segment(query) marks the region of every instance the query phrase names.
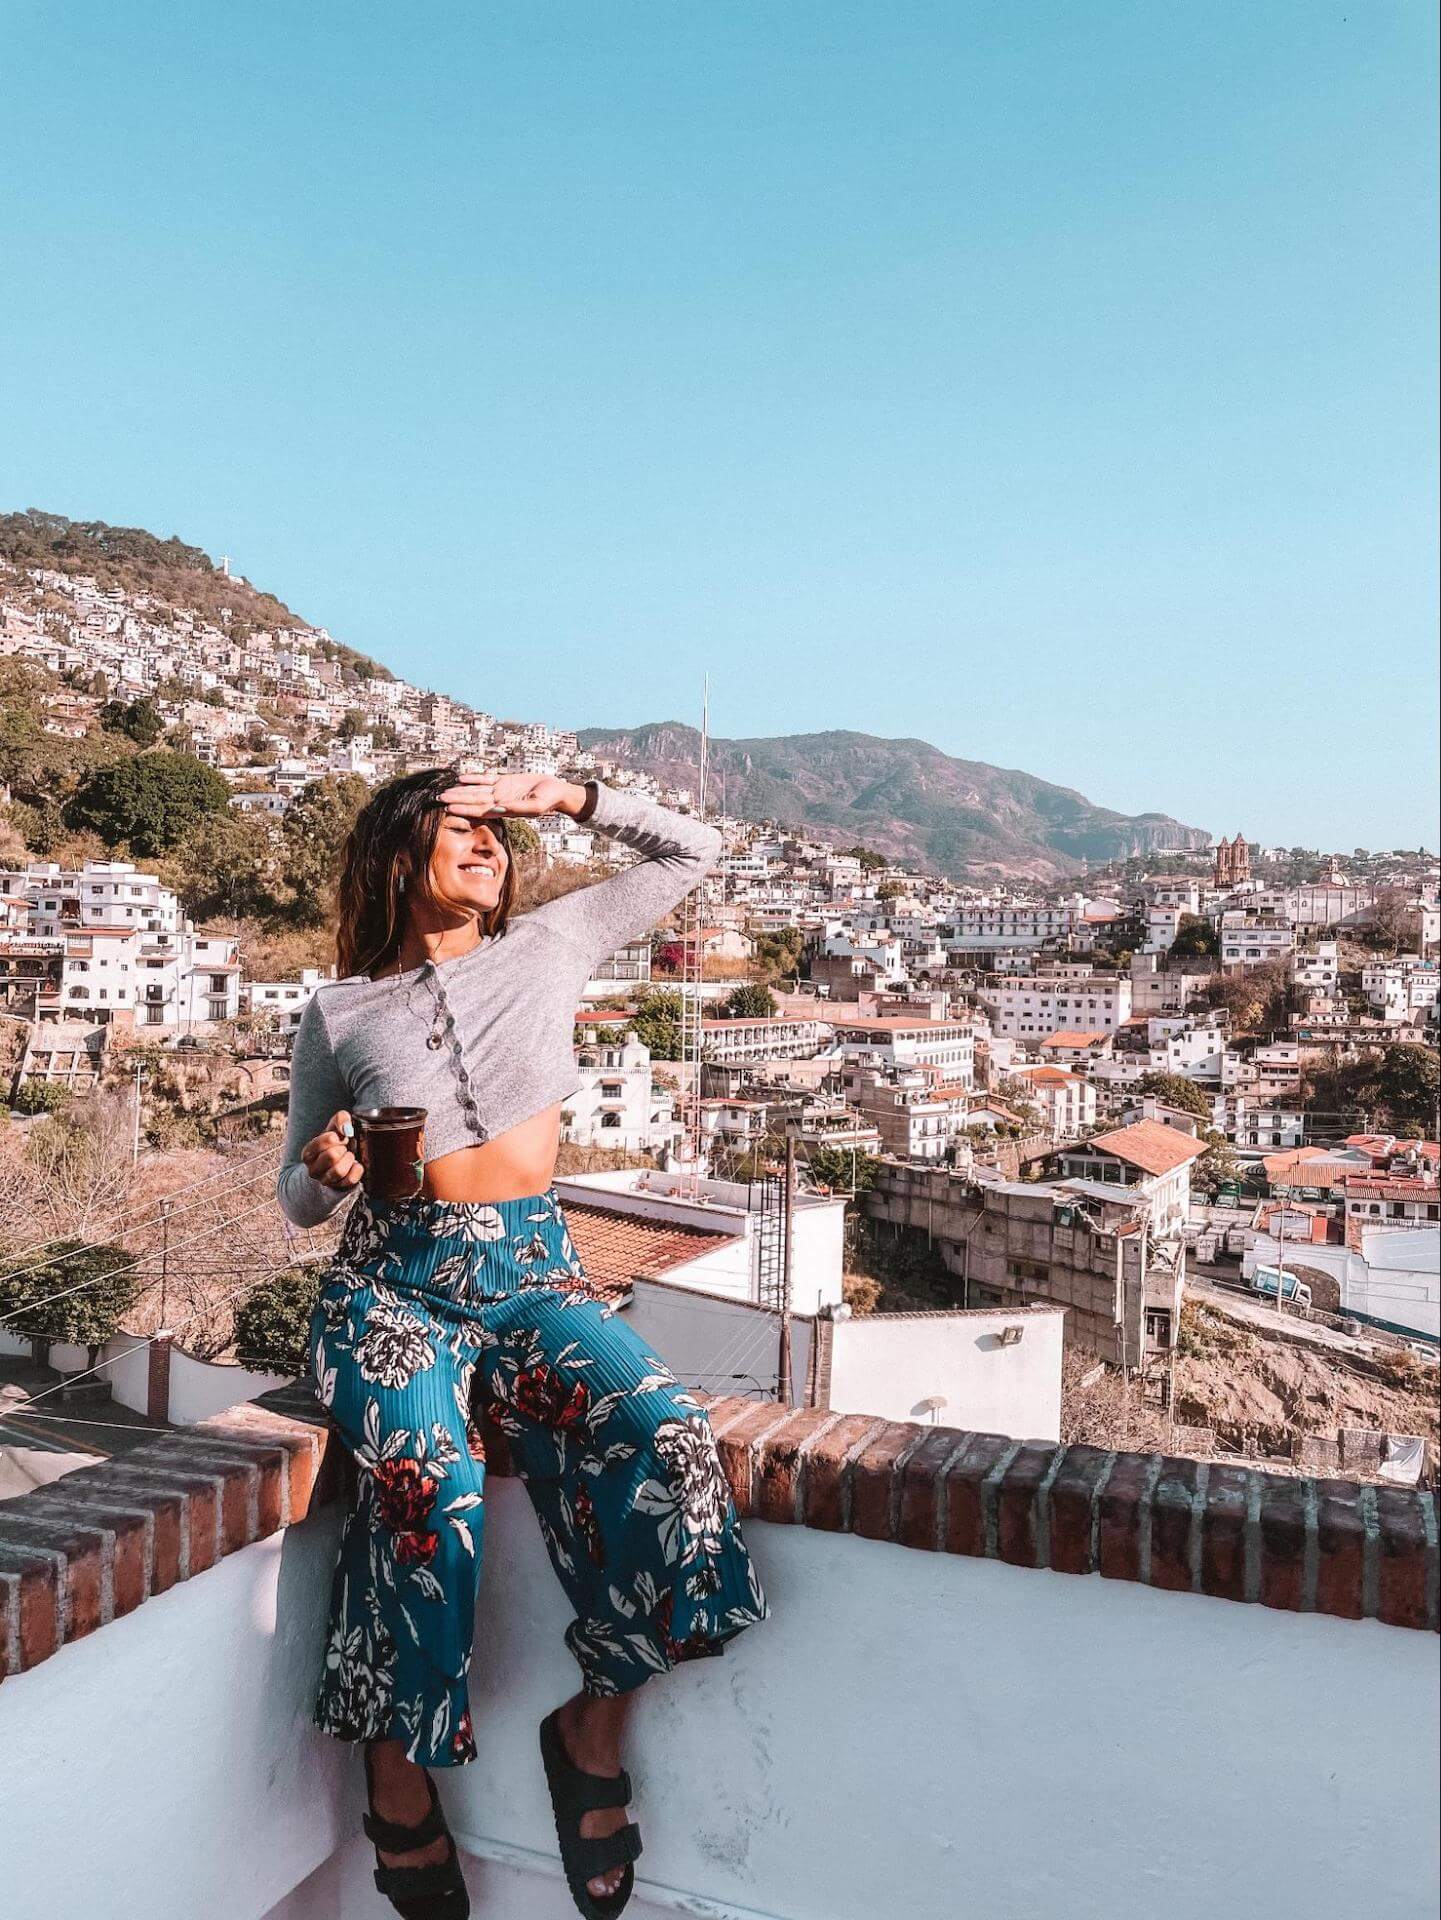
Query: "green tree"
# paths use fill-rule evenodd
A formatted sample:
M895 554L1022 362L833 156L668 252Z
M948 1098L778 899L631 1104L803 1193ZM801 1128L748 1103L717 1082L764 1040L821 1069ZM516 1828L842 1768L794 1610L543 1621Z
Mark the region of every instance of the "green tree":
M1224 1182L1239 1182L1241 1169L1236 1153L1222 1134L1212 1129L1205 1129L1198 1137L1206 1144L1207 1150L1192 1166L1191 1182L1194 1191L1212 1198Z
M682 998L677 991L653 990L640 995L632 1024L637 1035L648 1048L653 1059L674 1061L681 1057Z
M1177 935L1169 950L1171 957L1176 959L1197 958L1214 958L1219 956L1219 936L1212 922L1203 916L1183 913L1178 924Z
M1441 1084L1441 1063L1434 1048L1425 1044L1400 1044L1387 1047L1381 1057L1376 1077L1379 1096L1393 1128L1414 1127L1428 1133L1435 1125Z
M323 926L330 918L343 847L357 814L369 796L370 788L357 774L328 775L305 786L282 818L282 877L289 893L289 914L300 926Z
M238 918L260 918L275 910L280 863L273 833L267 818L229 808L223 813L207 814L193 823L162 868L162 878L175 889L190 915L200 921L220 915Z
M839 851L843 854L857 859L865 871L873 871L881 869L890 864L885 856L863 845L858 844Z
M1136 1090L1143 1095L1153 1096L1167 1105L1203 1119L1210 1119L1212 1104L1195 1082L1180 1074L1158 1071L1146 1073L1136 1084Z
M28 1079L17 1088L11 1103L14 1111L23 1115L63 1113L70 1105L73 1097L71 1088L59 1082Z
M537 830L529 820L516 818L506 821L506 833L513 855L518 859L541 855L542 844Z
M812 1178L816 1184L838 1192L866 1193L873 1189L881 1163L873 1156L863 1151L836 1146L819 1146L810 1149L806 1156L806 1163Z
M135 856L150 859L175 847L199 818L228 809L230 788L221 775L191 756L161 750L140 753L93 772L63 809L62 819L70 828L95 831L109 847L124 842Z
M154 700L147 696L125 702L111 698L102 706L99 713L100 724L106 731L123 735L143 749L154 746L164 730L165 722Z
M805 937L799 928L790 926L761 933L756 937L756 950L758 959L769 971L782 978L794 978L798 975L805 948Z
M876 896L878 902L892 900L906 896L907 890L901 882L892 879L881 882L877 887Z
M344 742L368 731L366 717L362 709L350 708L345 711L336 729L337 738Z
M0 1310L17 1315L10 1323L12 1330L35 1341L70 1342L88 1347L93 1362L95 1350L116 1331L124 1314L132 1307L140 1289L134 1273L134 1256L121 1246L69 1240L60 1243L43 1265L0 1280Z
M720 1010L723 1017L752 1019L771 1017L777 1012L777 1003L768 988L758 982L747 982L738 986L722 1001Z
M309 1368L308 1329L325 1279L326 1263L317 1261L283 1271L245 1294L234 1314L234 1338L237 1357L245 1365L295 1377L305 1374Z

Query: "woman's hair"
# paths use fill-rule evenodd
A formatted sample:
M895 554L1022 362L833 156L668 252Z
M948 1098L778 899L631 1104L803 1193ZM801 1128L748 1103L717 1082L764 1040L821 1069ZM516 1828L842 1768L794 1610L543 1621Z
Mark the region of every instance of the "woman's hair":
M430 885L430 864L445 811L440 795L458 779L456 767L440 767L405 775L380 785L360 811L343 847L337 902L337 967L342 977L374 972L395 958L405 929L407 899L438 899ZM488 937L503 935L515 898L515 865L503 817L486 822L506 849L507 859L497 906L479 917L482 932Z

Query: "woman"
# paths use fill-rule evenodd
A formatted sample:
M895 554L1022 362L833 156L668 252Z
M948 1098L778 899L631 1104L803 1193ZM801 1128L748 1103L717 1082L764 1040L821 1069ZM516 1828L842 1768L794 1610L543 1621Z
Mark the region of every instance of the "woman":
M586 1281L552 1187L562 1102L578 1084L571 1037L580 990L601 957L647 930L714 865L720 836L706 825L598 784L440 769L406 776L379 788L359 816L346 847L339 890L338 979L311 998L296 1037L280 1203L292 1223L319 1225L361 1182L351 1111L393 1104L426 1107L422 1195L394 1203L357 1195L310 1329L319 1394L358 1466L358 1493L342 1542L316 1720L329 1733L364 1744L377 1884L407 1920L464 1920L470 1906L428 1768L465 1764L476 1756L466 1692L483 1532L482 1402L504 1434L576 1617L565 1638L581 1669L581 1689L542 1723L541 1746L567 1879L581 1913L602 1920L626 1906L640 1847L619 1750L634 1689L684 1659L708 1655L766 1612L703 1410ZM516 881L505 820L559 812L586 823L642 856L624 871L512 920Z

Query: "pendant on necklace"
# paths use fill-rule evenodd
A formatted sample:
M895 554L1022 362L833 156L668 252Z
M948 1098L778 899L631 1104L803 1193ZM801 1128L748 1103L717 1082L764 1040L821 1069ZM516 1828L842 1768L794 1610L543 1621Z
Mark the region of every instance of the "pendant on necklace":
M431 1050L439 1050L444 1043L442 1029L437 1024L428 1035L426 1045Z

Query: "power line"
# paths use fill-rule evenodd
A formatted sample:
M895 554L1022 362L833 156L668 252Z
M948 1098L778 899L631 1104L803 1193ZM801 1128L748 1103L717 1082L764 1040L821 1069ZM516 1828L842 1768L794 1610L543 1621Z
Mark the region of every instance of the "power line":
M264 1172L273 1171L279 1159L279 1149L270 1154L254 1157L247 1164L251 1169L216 1192L191 1201L184 1207L170 1211L171 1220L202 1206L211 1204L229 1192L251 1183ZM74 1236L59 1235L35 1244L20 1255L22 1259L40 1249L51 1249L28 1265L14 1268L0 1274L0 1284L24 1277L48 1265L55 1256L54 1251ZM131 1233L159 1223L158 1210L154 1218L129 1220L115 1227L116 1235ZM220 1169L203 1179L176 1190L181 1193L211 1183L234 1169ZM115 1242L83 1242L71 1252L92 1251L99 1246ZM153 1205L167 1204L172 1196L168 1194Z
M275 1268L268 1274L247 1282L201 1307L171 1328L158 1331L122 1351L65 1378L15 1406L6 1408L0 1418L22 1415L40 1401L66 1389L135 1353L149 1348L164 1333L172 1336L188 1325L223 1306L240 1294L290 1269L289 1262Z
M152 1250L128 1262L36 1300L24 1304L0 1315L0 1326L94 1286L134 1271L156 1256ZM171 1245L169 1250L172 1255L231 1228L241 1220L253 1217L269 1206L269 1200L257 1203Z

